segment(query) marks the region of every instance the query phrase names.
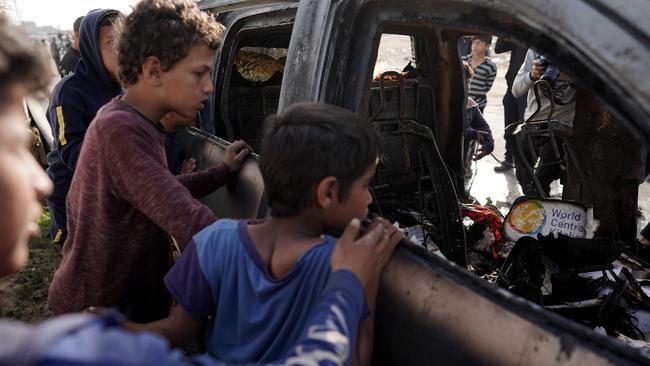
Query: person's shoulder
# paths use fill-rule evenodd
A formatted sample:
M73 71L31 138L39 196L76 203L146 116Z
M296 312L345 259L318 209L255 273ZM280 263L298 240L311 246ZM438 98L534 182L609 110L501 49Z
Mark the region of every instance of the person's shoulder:
M495 63L488 57L486 57L484 61L484 64L489 66L491 68L495 70L497 69L497 67Z
M207 250L214 250L221 247L225 244L230 244L239 243L241 240L239 236L240 230L245 229L246 227L246 222L232 219L219 219L214 222L203 229L198 233L194 235L193 240L197 247L197 251L201 253Z
M220 232L229 232L236 231L240 225L241 221L233 219L220 219L215 221L211 224L204 228L197 236L202 233L206 234Z
M62 78L55 86L52 90L50 100L50 106L57 106L63 104L63 103L76 102L85 95L81 90L79 81L75 74L71 74Z
M132 123L133 121L141 118L138 114L131 109L126 107L119 99L119 97L116 97L103 106L98 110L93 124L98 126L96 128L110 129L112 131L121 131L121 133L126 132L123 130L133 130L138 128L137 124Z
M319 248L324 252L327 253L331 253L331 252L334 248L337 240L339 239L335 237L330 235L325 234L324 236L323 234L324 242Z
M46 356L51 347L59 342L62 338L72 333L76 332L92 323L98 317L88 314L66 314L46 321L36 326L29 325L12 321L0 321L0 332L5 337L0 345L0 364L36 364L36 362ZM38 348L33 346L38 344Z

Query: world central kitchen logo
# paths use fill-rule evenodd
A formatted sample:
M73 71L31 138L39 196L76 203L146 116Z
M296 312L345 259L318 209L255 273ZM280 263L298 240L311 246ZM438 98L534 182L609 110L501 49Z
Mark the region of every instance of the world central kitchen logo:
M559 233L574 237L585 237L586 233L585 225L586 225L585 209L561 202L544 202L536 200L529 200L520 203L513 207L507 219L509 226L519 234L527 236L535 236L539 234L545 235Z
M578 212L571 210L567 211L559 208L554 208L551 210L550 231L552 233L560 233L574 237L583 237L586 235L586 231L583 219L584 219L584 212Z

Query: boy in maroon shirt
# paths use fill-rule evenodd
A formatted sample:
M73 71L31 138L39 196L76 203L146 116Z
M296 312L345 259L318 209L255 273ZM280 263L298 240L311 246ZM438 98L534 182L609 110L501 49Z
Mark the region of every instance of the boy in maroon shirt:
M193 235L215 220L211 210L193 198L205 195L225 184L251 150L243 141L236 141L228 147L222 164L197 173L175 177L168 171L164 148L164 131L159 122L164 115L174 112L190 120L202 108L213 88L210 77L216 51L220 46L223 27L189 0L145 0L138 3L136 10L150 9L154 15L146 24L127 24L140 21L130 15L119 26L118 56L119 76L126 92L101 108L87 132L67 200L68 236L63 248L63 259L49 288L48 305L57 314L80 311L90 306L115 307L132 320L144 322L159 319L169 314L170 298L163 283L163 277L169 268L171 255L168 234L174 237L183 248Z

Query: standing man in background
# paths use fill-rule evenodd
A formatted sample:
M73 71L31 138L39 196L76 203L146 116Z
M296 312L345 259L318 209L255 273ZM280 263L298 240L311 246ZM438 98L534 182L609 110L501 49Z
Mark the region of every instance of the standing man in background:
M49 44L50 49L50 53L55 63L57 71L60 73L60 63L61 59L60 56L60 52L56 37L52 36L50 40L50 46Z
M512 124L523 122L524 112L527 105L527 96L514 97L511 91L512 86L526 55L527 49L516 44L507 39L499 38L496 43L494 52L498 54L511 51L509 65L505 78L507 83L507 89L502 101L504 109L504 128ZM512 169L514 166L512 141L504 136L506 143L506 149L503 162L498 166L494 167L494 171L498 173Z
M72 74L78 62L81 58L81 54L79 50L79 35L81 23L84 17L82 16L75 20L73 25L74 37L73 42L71 46L67 51L63 57L61 61L60 70L63 77Z
M532 49L528 49L524 61L515 78L511 91L514 97L527 97L527 107L524 113L524 119L529 120L534 113L536 121L555 120L573 126L575 114L576 96L576 90L570 77L562 71L551 87L552 96L541 93L538 107L533 85L540 79L549 65L544 65L540 59L541 55ZM535 170L535 174L546 197L550 197L550 186L553 181L561 178L563 172L561 161L565 151L561 148L557 157L551 141L545 141L540 147L538 155L539 161ZM535 166L535 161L529 156L530 166ZM554 108L550 107L554 104Z

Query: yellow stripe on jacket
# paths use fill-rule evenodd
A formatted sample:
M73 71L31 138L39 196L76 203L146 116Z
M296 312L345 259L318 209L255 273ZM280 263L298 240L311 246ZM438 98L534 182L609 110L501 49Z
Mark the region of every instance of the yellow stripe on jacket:
M61 146L63 146L67 144L67 139L66 141L64 130L65 132L65 122L63 114L62 106L57 106L56 109L57 117L59 128L59 139Z

